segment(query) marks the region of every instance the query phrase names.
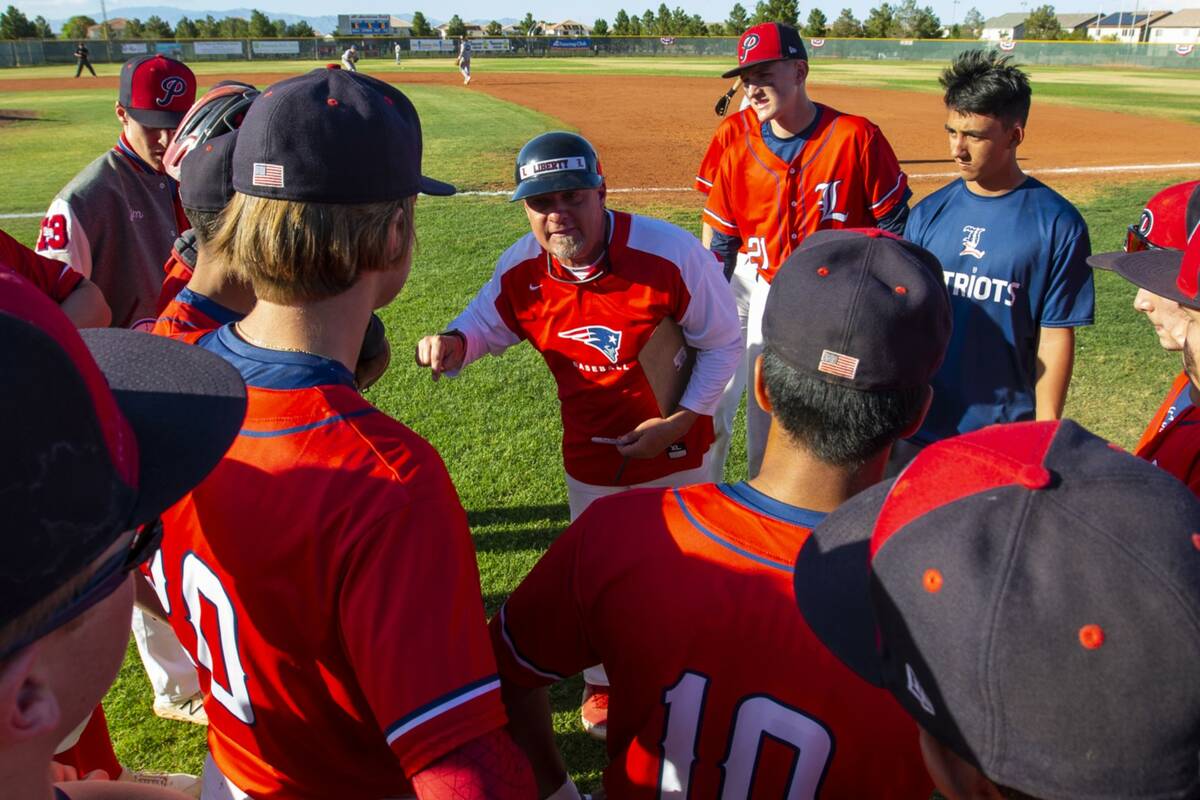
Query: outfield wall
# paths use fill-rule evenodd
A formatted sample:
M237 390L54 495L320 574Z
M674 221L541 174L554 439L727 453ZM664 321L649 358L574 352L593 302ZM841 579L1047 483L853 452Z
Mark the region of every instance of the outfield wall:
M456 51L451 41L402 37L365 37L330 39L128 40L88 41L93 63L118 63L140 54L162 52L187 61L300 60L339 60L341 52L352 44L358 45L364 57L392 58L395 44L401 45L402 59L453 58ZM510 37L474 40L476 57L703 56L734 57L737 39L729 37ZM1200 46L1087 42L1045 42L1021 40L1002 44L1022 64L1200 69ZM840 59L866 61L947 61L954 55L970 47L995 47L995 43L972 40L913 40L806 38L811 59ZM73 62L74 41L54 40L0 41L0 66L22 66Z

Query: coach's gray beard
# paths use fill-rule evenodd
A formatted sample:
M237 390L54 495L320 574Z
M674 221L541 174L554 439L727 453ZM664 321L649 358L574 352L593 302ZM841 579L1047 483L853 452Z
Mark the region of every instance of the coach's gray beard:
M552 254L561 260L573 260L584 252L586 243L584 237L576 235L572 236L557 235L551 238L551 250Z

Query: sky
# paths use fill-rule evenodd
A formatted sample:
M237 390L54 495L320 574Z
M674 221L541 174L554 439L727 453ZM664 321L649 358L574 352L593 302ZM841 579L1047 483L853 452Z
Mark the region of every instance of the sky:
M640 13L647 8L656 9L662 0L495 0L440 0L416 7L398 6L385 0L338 0L334 5L327 0L171 0L105 0L109 8L159 5L184 9L213 10L251 7L258 8L269 14L274 11L313 16L343 13L408 13L421 9L427 16L443 19L457 12L464 20L509 17L520 18L531 11L537 18L552 21L569 18L590 24L600 16L611 22L618 9ZM962 18L970 7L975 5L986 18L1004 13L1022 11L1040 4L1042 0L919 0L920 5L931 5L945 25ZM49 19L63 19L76 14L88 14L99 18L99 0L3 0L14 4L30 17L41 15ZM801 0L801 22L815 5L832 21L843 7L850 7L860 20L881 0L824 0L814 3ZM666 0L668 7L682 6L689 14L700 14L705 21L724 20L735 0ZM1107 0L1101 5L1089 4L1092 0L1067 0L1054 4L1058 12L1132 11L1137 1L1144 10L1147 0ZM1186 6L1200 6L1200 0L1154 3L1155 9L1176 10ZM743 6L752 11L755 0L741 0Z

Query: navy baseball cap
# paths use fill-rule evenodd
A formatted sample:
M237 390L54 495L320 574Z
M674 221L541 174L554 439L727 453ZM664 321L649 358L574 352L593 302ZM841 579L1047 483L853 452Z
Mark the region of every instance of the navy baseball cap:
M125 62L121 68L118 102L134 120L146 127L164 129L176 129L195 100L197 84L194 72L183 63L160 54L137 56Z
M864 391L898 390L926 386L941 364L951 335L952 312L941 265L931 252L880 229L820 230L804 239L783 264L770 287L763 314L762 330L765 345L790 367L828 382Z
M839 658L867 680L887 688L923 729L996 783L1041 798L1191 798L1200 795L1200 680L1200 503L1186 486L1156 466L1115 448L1070 420L994 426L930 445L896 478L858 494L826 517L801 547L793 579L798 605L811 629Z
M454 186L421 175L422 137L419 116L409 99L395 87L365 75L334 68L320 68L273 85L254 101L243 120L233 158L233 187L243 194L267 198L336 204L364 204L398 200L421 193L444 196L454 194Z
M0 630L83 571L125 532L151 522L203 479L219 461L236 436L246 411L245 389L240 375L224 360L199 348L130 330L96 329L77 331L57 306L27 281L12 273L0 273L0 373L6 377L4 393L0 393L0 412L8 422L0 436L4 458L0 460L0 515L5 520L0 536Z
M1182 254L1200 227L1200 181L1190 181L1169 187L1157 193L1147 202L1137 226L1129 226L1124 251L1093 254L1086 261L1093 268L1114 271L1130 282L1157 295L1191 307L1200 307L1195 296L1197 291L1185 292L1179 282Z
M221 212L233 197L232 168L233 155L238 136L238 129L231 132L212 138L194 148L183 161L180 167L181 175L179 189L181 203L186 208L204 212Z
M807 54L799 33L796 28L781 23L769 22L753 26L745 31L739 39L737 51L738 59L738 66L722 74L722 78L729 78L739 75L744 69L763 63L786 60L807 60Z

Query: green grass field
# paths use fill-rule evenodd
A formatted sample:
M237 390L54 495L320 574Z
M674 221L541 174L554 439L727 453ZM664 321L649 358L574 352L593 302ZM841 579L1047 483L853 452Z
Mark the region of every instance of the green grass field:
M428 438L442 453L468 511L477 546L484 599L493 612L567 522L554 386L540 358L526 345L472 366L460 379L434 382L412 362L412 347L420 335L441 330L489 276L496 255L528 229L521 209L494 197L423 198L418 205L418 247L410 284L384 314L393 348L392 368L368 394L375 403ZM1133 443L1178 367L1178 358L1162 353L1148 324L1130 308L1134 289L1115 275L1099 274L1097 282L1097 324L1080 332L1076 371L1067 411L1089 428L1127 447ZM116 135L112 92L92 90L46 94L3 92L3 81L18 71L0 72L0 108L34 109L45 119L11 124L0 131L0 184L9 188L0 198L0 215L43 209L57 190L82 166L111 144ZM425 123L426 173L472 187L504 187L511 178L511 157L528 137L562 123L481 94L446 87L406 86ZM203 730L151 716L149 688L135 654L129 658L105 704L119 756L133 768L198 771L204 758ZM1136 220L1144 200L1162 184L1146 181L1123 184L1107 183L1075 198L1090 226L1095 251L1119 248L1127 224ZM602 746L581 734L576 717L579 683L573 682L555 691L556 723L566 757L584 788L595 783L604 759ZM1086 86L1075 99L1096 98L1113 90L1113 71L1105 70L1103 83L1081 84L1087 74L1054 73L1036 84L1039 94L1055 86ZM915 83L933 74L927 65L898 67L888 64L885 78L874 72L844 76L847 80ZM695 206L659 205L651 212L697 232L699 227ZM35 219L0 219L0 226L30 245L36 239ZM733 457L727 471L730 479L744 478L744 456ZM515 62L480 60L478 70L512 68ZM569 59L564 66L592 67L599 59ZM1186 101L1200 121L1200 91ZM720 66L704 61L692 75ZM48 71L19 70L28 77ZM745 450L735 441L733 453Z

